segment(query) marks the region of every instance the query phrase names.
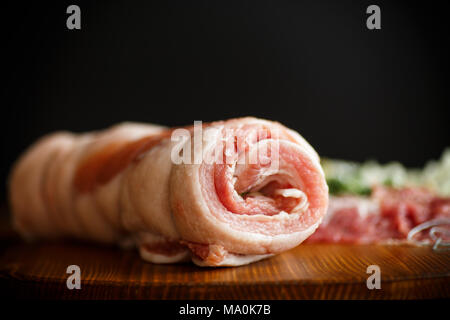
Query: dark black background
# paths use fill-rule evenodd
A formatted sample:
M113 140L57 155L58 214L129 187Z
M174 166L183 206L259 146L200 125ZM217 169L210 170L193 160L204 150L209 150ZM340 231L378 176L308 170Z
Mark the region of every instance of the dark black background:
M185 1L43 1L2 5L1 25L2 53L2 75L6 81L2 86L0 181L5 181L12 163L23 149L41 135L56 130L84 131L101 128L126 120L158 123L171 126L189 124L196 120L208 121L248 115L276 120L300 132L322 156L359 160L374 158L382 162L398 160L409 166L422 166L428 159L437 158L449 143L448 111L449 35L448 11L443 1L424 2L415 4L408 1ZM366 7L374 3L381 7L382 29L373 31L366 29ZM82 30L66 29L66 7L74 3L81 7ZM0 194L5 195L5 183Z

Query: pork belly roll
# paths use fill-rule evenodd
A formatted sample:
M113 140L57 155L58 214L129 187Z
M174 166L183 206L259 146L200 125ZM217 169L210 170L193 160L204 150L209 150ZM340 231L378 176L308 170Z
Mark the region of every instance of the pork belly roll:
M10 181L10 198L15 228L27 238L52 237L75 237L103 242L137 246L143 259L157 263L170 263L188 260L202 266L232 266L250 263L297 246L315 231L327 210L328 190L317 153L300 135L278 123L254 118L241 118L184 128L168 129L152 125L125 123L103 131L80 135L58 133L42 138L24 154L14 167Z

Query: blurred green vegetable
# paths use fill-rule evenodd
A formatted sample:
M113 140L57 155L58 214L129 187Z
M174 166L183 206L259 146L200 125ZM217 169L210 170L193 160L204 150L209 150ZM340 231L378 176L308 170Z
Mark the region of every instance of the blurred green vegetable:
M413 186L425 187L443 196L450 196L450 148L447 148L439 161L429 161L423 169L409 169L397 162L392 162L384 165L374 161L369 161L362 163L330 159L322 159L322 164L329 188L330 193L335 195L344 194L368 195L374 185L385 185L394 187Z

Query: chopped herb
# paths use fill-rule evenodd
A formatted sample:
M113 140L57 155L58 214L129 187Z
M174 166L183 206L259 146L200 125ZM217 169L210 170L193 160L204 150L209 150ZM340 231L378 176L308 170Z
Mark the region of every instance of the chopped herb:
M392 162L385 164L381 164L375 161L368 161L361 163L331 159L322 159L321 163L326 176L330 194L336 195L345 194L370 195L372 186L377 185L384 185L392 187L415 186L426 187L444 196L450 196L450 147L443 152L440 160L429 161L423 169L414 169L406 168L401 164L397 162Z
M386 178L383 183L384 185L388 186L393 187L394 185L392 178Z
M330 178L326 180L329 188L329 193L331 194L335 194L335 195L343 193L346 191L346 188L344 184L339 180L335 178Z

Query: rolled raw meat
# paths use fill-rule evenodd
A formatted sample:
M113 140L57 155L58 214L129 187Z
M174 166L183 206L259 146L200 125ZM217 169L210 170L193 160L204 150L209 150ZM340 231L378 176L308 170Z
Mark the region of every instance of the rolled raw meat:
M295 247L312 234L319 225L327 209L328 201L328 189L317 153L300 135L276 122L247 117L182 128L166 128L149 124L123 123L103 131L80 134L60 132L43 137L21 156L13 168L10 179L10 199L15 229L27 239L72 237L128 246L136 245L143 259L156 263L171 263L190 260L200 266L234 266L250 263Z

